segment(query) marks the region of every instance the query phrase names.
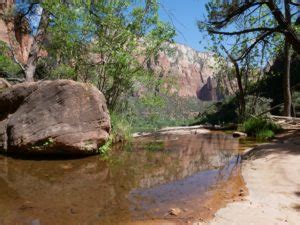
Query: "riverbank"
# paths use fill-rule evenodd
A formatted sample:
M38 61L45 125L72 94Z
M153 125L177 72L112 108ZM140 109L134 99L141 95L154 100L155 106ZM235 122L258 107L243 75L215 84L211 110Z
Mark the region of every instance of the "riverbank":
M274 142L254 148L244 156L244 160L242 164L242 174L249 192L249 194L244 201L231 203L217 212L214 219L207 223L201 222L193 223L197 225L207 224L212 225L248 225L253 224L262 225L260 224L268 225L285 224L294 225L299 224L300 218L300 130L285 133L277 138Z

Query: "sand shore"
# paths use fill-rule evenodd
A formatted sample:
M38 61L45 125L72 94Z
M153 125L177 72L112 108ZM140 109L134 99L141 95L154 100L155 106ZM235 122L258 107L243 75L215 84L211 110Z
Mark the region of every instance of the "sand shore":
M257 147L249 152L244 156L244 160L242 164L242 174L249 192L244 201L231 203L217 212L214 219L208 222L197 222L193 225L200 225L204 224L213 225L281 225L285 224L294 225L300 225L300 131L292 131L281 136L275 141L271 143Z

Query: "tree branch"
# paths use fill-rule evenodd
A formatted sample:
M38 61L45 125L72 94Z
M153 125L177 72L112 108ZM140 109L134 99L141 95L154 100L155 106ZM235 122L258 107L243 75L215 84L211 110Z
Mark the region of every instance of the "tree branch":
M290 4L294 6L300 7L300 3L292 2L294 1L290 0L289 3Z
M226 35L238 35L248 33L256 32L260 31L277 32L285 33L278 27L272 28L262 27L258 27L260 28L255 28L247 29L239 31L232 32L220 31L209 28L206 30L210 33Z
M233 18L239 15L240 15L247 10L255 6L260 6L266 3L266 1L256 2L252 2L254 1L250 2L249 2L242 5L228 14L224 20L220 21L210 21L210 22L215 28L220 29L227 25Z
M267 37L274 33L275 32L268 31L267 32L260 34L252 44L244 51L240 57L236 59L238 61L243 60L250 52L259 42L264 40Z
M25 69L25 68L21 62L18 61L20 60L18 60L12 47L12 45L10 45L8 46L10 50L13 57L13 61L14 60L16 64L18 64L23 71L24 73Z
M9 77L11 78L4 78L8 81L13 82L17 82L21 83L25 81L25 79L23 78L15 78Z

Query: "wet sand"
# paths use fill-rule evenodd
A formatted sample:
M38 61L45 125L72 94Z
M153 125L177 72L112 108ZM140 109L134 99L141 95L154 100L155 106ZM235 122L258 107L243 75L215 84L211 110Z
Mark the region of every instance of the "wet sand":
M214 219L208 222L195 222L194 225L200 225L204 224L215 225L279 225L285 224L294 225L300 225L300 131L295 131L281 136L275 142L257 147L246 154L245 159L242 164L242 174L249 192L249 194L244 201L231 203L217 212Z

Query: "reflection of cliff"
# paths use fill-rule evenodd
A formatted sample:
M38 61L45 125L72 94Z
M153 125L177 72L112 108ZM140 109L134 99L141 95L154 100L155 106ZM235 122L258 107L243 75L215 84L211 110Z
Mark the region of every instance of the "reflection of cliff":
M155 157L150 159L157 166L153 167L154 171L150 173L143 173L139 179L140 183L140 187L146 188L184 178L190 176L196 172L222 166L232 158L233 154L237 152L239 144L238 141L222 134L206 134L204 135L196 135L177 138L174 136L165 136L164 138L160 138L156 141L163 141L164 145L164 150L155 154ZM137 146L138 149L143 149L143 146ZM157 163L162 163L158 165Z
M116 220L129 220L132 212L132 206L128 198L129 194L135 189L141 190L161 184L165 184L188 177L201 170L207 170L224 164L231 158L233 151L238 149L238 142L223 135L210 135L200 136L196 135L187 137L166 137L157 141L163 143L164 149L160 151L143 151L143 145L136 143L133 152L123 151L116 151L108 162L101 161L98 156L78 160L44 161L21 160L1 157L0 162L0 223L7 224L15 223L19 221L23 223L39 219L42 225L53 224L53 218L56 218L55 224L116 224Z

